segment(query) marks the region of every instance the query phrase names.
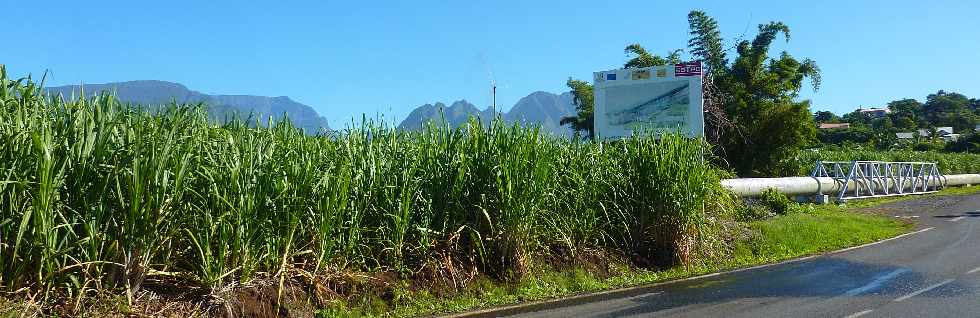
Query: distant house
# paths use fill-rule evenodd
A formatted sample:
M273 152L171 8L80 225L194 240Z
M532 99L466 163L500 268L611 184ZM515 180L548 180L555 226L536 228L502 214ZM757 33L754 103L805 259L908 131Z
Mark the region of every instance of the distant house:
M880 118L885 116L890 113L890 109L886 108L870 108L864 109L860 108L856 110L862 114L871 118Z
M900 140L911 140L915 138L916 133L914 132L898 132L900 133L896 133L896 137Z
M940 137L953 134L954 132L952 127L935 127L935 129L939 137ZM921 137L930 137L932 132L932 129L919 129L918 132Z
M944 134L946 135L942 135L941 137L944 141L949 142L957 141L960 135L961 134Z
M980 132L980 124L978 124L975 126L975 130L973 131L977 131Z
M817 127L820 129L845 129L850 128L849 123L822 123Z

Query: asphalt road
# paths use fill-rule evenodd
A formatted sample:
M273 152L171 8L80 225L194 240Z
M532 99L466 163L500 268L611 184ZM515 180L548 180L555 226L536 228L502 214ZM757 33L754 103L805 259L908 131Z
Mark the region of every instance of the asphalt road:
M662 285L637 296L600 301L518 315L513 317L830 317L980 317L980 232L980 194L953 199L942 207L911 203L897 206L887 210L889 214L916 220L920 232L870 246L796 262Z

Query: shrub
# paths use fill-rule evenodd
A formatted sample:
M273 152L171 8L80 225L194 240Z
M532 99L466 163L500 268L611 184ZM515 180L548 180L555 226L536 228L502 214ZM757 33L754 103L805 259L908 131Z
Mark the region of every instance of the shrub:
M980 153L980 133L970 133L961 136L957 141L951 142L946 143L944 150L948 152L957 152Z
M748 221L761 220L769 218L776 216L776 215L767 205L761 204L757 201L745 205L742 209L742 213L737 220L744 221Z
M792 202L784 195L773 189L767 189L762 194L759 200L760 204L777 215L783 215L790 211L790 209Z
M912 146L912 149L916 151L942 151L944 148L944 143L940 142L918 142Z

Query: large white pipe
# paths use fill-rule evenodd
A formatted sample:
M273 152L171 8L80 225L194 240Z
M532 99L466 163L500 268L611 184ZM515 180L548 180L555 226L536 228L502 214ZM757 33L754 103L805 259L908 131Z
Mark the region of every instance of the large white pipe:
M958 174L956 175L949 175L945 176L946 180L947 186L951 186L970 185L980 184L980 174Z
M840 191L842 183L828 177L785 177L781 178L753 178L725 179L720 182L722 186L732 191L737 195L743 197L749 197L761 195L767 189L774 189L783 194L794 195L835 194ZM972 184L980 184L980 174L960 174L956 175L948 175L944 176L946 186L954 186ZM853 181L852 180L848 188L853 188ZM930 181L930 185L935 185L935 181ZM892 184L892 180L889 180L888 184Z

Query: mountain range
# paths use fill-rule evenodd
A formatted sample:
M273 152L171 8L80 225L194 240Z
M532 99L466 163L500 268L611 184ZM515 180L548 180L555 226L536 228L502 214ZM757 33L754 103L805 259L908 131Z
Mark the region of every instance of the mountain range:
M330 129L325 118L321 117L312 107L295 101L285 96L274 97L245 95L210 95L191 90L180 84L166 81L148 80L133 81L98 84L71 85L45 88L49 93L60 94L67 97L80 96L83 89L87 96L105 91L115 94L120 101L148 106L168 104L173 101L180 103L192 103L203 102L207 104L209 116L213 119L221 120L236 116L243 118L257 118L263 121L271 117L276 120L282 119L283 115L287 116L294 125L312 133Z
M82 89L89 96L104 91L113 93L123 102L148 106L168 104L173 101L180 103L193 103L202 102L208 105L209 117L215 120L227 119L233 116L257 118L264 120L271 117L277 121L285 115L298 127L303 128L312 133L330 129L325 118L319 115L312 107L295 101L285 96L274 97L247 95L211 95L192 90L179 83L155 80L139 80L133 81L98 84L72 85L45 88L49 93L62 95L68 97L81 95ZM558 124L562 117L572 115L576 112L570 93L556 94L540 91L536 91L522 98L508 111L500 114L506 122L531 125L540 124L543 132L564 136L571 136L573 131ZM486 121L492 117L492 109L481 110L467 100L459 100L448 106L440 102L418 106L398 126L403 129L420 129L424 122L444 120L454 127L461 125L472 115Z
M500 114L507 123L519 123L527 125L540 124L543 132L550 133L561 136L572 136L571 128L561 126L559 122L562 117L574 115L576 111L570 93L556 94L540 91L536 91L521 99L508 111ZM484 110L480 110L474 105L464 100L453 102L448 108L444 103L427 104L417 107L398 126L403 129L419 129L423 123L431 121L438 122L443 119L449 124L456 127L466 122L469 116L476 116L485 122L492 117L493 112L489 107Z

